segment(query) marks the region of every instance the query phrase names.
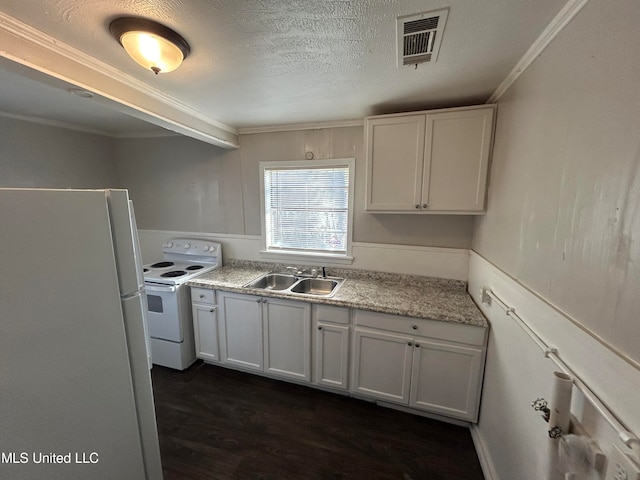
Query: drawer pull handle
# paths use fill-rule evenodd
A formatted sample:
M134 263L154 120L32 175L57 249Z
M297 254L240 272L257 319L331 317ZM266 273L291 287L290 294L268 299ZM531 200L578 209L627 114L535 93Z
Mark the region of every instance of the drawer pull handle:
M205 295L204 294L200 294L199 297L199 298L204 299L205 297Z

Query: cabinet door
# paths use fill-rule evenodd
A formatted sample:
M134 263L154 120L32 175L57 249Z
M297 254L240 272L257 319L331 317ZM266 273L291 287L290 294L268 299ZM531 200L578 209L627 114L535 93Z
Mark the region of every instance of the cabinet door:
M348 374L349 330L348 326L325 323L318 322L316 328L316 344L315 375L316 383L337 388L348 389Z
M240 366L244 368L263 371L262 316L262 298L256 296L219 292L219 299L222 360L225 363Z
M483 351L477 348L467 347L418 339L415 342L412 372L412 381L410 406L474 422L477 420L478 401L482 378Z
M310 364L311 360L310 343L311 307L309 303L287 301L268 298L263 305L264 333L264 371L275 375L302 380L311 381Z
M356 328L354 335L354 348L353 377L352 392L358 393L384 400L405 404L409 402L410 379L413 344L412 337L369 331Z
M204 360L213 361L220 361L219 353L217 315L215 306L199 304L193 304L192 306L196 352L196 356Z
M485 197L488 165L491 147L494 108L480 108L482 109L459 110L429 114L426 117L426 143L421 204L426 212L482 212L485 207Z
M367 171L366 210L379 211L417 211L420 207L423 166L425 130L425 114L395 117L367 119L366 124L366 147Z

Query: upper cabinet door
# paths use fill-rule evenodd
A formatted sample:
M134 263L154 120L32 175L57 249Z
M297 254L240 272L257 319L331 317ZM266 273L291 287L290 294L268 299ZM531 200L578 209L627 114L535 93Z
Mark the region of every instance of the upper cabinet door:
M486 181L492 140L494 107L477 109L448 111L426 114L426 142L421 204L426 211L441 212L482 212L485 208Z
M425 114L367 119L365 144L366 148L367 170L366 210L381 211L414 211L419 208L421 196L425 131Z
M486 185L492 142L495 105L484 105L410 113L378 116L365 118L367 171L366 210L370 212L387 213L474 214L482 214L485 209Z

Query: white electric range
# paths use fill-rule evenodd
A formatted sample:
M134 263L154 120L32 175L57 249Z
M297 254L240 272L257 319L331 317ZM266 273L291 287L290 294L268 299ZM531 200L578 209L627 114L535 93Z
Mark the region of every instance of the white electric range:
M163 261L142 266L147 296L150 341L153 364L183 370L190 366L196 359L192 317L190 301L190 289L185 284L188 280L213 270L222 266L222 253L220 244L205 240L176 238L163 244Z

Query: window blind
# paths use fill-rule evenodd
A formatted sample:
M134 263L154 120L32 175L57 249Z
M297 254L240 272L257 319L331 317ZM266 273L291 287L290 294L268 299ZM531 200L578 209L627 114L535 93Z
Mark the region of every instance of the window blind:
M267 249L276 249L339 253L346 254L347 241L349 194L349 166L298 168L276 167L264 168L265 222Z

